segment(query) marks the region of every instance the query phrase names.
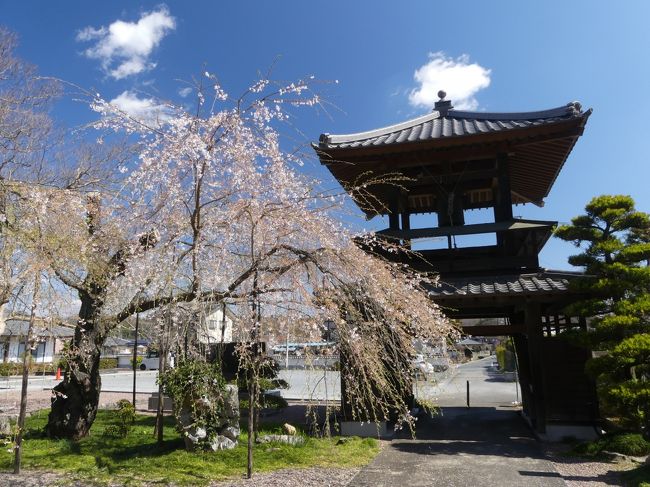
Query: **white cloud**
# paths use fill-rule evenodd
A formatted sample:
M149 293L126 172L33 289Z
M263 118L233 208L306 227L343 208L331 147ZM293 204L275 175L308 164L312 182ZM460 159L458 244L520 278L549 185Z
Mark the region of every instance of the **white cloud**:
M432 109L435 102L439 99L437 94L440 89L447 93L446 99L451 100L454 108L464 110L474 110L479 106L475 96L477 92L489 86L491 70L483 67L476 63L470 63L468 55L462 55L455 59L446 56L444 52L429 53L429 61L414 72L414 79L420 85L409 92L409 104L418 107L422 106Z
M127 90L123 92L118 96L109 102L132 117L150 125L158 125L170 117L169 108L164 105L157 103L155 99L151 98L139 98L137 94Z
M99 60L105 72L117 80L152 69L157 65L148 59L153 51L170 31L175 29L175 20L164 5L156 10L143 14L137 22L126 22L119 19L108 26L99 28L87 27L78 32L76 39L83 42L94 42L94 45L84 51L85 55L90 58Z
M185 87L181 89L178 92L181 97L184 98L188 96L192 93L193 89L190 87Z

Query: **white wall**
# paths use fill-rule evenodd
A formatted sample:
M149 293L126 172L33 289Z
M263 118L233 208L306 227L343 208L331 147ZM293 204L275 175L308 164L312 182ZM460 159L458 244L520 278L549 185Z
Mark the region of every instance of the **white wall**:
M226 315L225 322L224 324L222 310L219 309L206 316L203 328L199 334L199 340L204 343L211 343L232 342L233 324L232 320ZM222 327L223 329L223 340L222 337Z
M24 342L24 337L10 336L7 358L7 362L21 362L22 358L19 354L20 347ZM39 354L35 359L34 362L39 363L51 363L53 359L54 346L55 338L51 337L47 337L45 341L45 346L44 353ZM3 355L0 352L0 361ZM40 341L36 343L37 348Z

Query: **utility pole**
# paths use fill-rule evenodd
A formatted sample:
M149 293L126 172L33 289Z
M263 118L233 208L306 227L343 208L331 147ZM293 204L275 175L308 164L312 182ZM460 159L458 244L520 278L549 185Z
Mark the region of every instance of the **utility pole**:
M135 331L135 335L133 351L133 361L132 359L133 367L133 380L132 403L135 410L136 405L136 385L137 363L137 351L138 345L139 323L139 312L137 312L136 315Z

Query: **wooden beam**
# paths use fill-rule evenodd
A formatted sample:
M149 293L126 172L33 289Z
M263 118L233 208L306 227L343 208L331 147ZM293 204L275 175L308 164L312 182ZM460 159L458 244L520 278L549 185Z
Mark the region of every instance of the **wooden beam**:
M524 328L523 324L511 324L509 325L471 325L462 327L463 333L475 336L506 336L524 332Z
M494 233L498 232L537 229L545 229L550 231L558 223L551 221L519 220L509 219L511 220L492 223L475 224L458 226L438 227L432 227L417 229L410 229L394 230L391 224L391 228L380 230L376 234L403 239L412 239L467 235L484 234Z

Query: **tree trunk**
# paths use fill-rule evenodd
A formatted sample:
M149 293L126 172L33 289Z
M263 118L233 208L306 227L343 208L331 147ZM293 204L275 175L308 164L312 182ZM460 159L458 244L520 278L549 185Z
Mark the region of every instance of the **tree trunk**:
M38 298L40 279L40 274L37 274L34 284L34 288L30 316L27 334L25 342L23 362L22 383L21 391L20 408L18 420L14 464L14 474L19 474L21 469L22 451L22 443L26 413L29 366L31 359L31 350L33 343L33 332L36 310L38 303Z
M45 430L47 435L52 438L66 438L74 440L79 440L87 435L96 417L101 389L100 367L99 367L101 348L106 338L101 331L98 316L102 303L89 295L80 293L81 307L79 315L80 319L76 327L69 354L64 380L54 388L51 401L51 410Z
M164 441L164 394L162 382L159 382L158 393L158 402L155 425L155 433L158 446L162 446ZM165 355L166 357L166 351L162 343L159 350L159 367L158 374L161 378L165 372L166 364Z
M249 374L248 388L249 396L248 421L248 431L247 454L247 478L251 480L253 471L253 448L254 426L255 404L255 384L252 375L254 374Z
M70 358L63 382L53 388L53 395L51 401L51 410L46 427L46 434L52 438L68 438L74 440L79 440L87 435L96 417L101 389L101 381L99 365L100 355L100 345L96 345L92 351Z

